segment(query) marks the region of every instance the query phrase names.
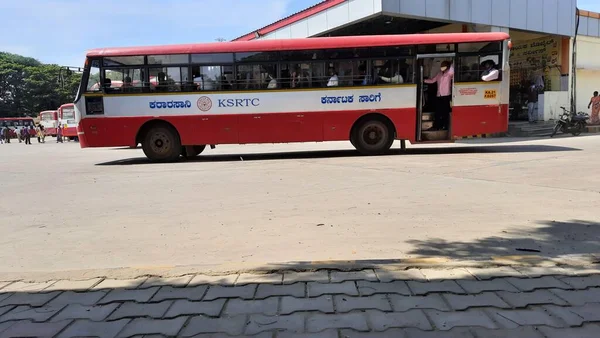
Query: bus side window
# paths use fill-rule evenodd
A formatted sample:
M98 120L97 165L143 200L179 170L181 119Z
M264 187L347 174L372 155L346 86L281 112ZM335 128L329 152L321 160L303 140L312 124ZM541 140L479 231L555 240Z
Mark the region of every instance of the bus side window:
M180 92L188 81L188 67L162 67L158 68L149 68L150 89L154 92Z

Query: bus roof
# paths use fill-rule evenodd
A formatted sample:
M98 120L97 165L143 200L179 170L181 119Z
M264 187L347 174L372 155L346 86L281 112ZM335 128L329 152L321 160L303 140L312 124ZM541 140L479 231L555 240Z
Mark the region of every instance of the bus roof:
M330 48L354 48L411 45L483 42L503 41L509 39L508 33L495 32L493 33L463 33L429 34L385 35L378 35L306 38L296 39L274 39L196 44L169 45L161 46L104 48L89 50L87 57L110 56L162 55L167 54L250 52L289 50L306 50Z
M40 114L49 113L55 113L58 111L54 110L48 110L40 112Z
M66 104L62 104L59 108L59 109L62 108L70 107L74 106L74 103L64 103Z

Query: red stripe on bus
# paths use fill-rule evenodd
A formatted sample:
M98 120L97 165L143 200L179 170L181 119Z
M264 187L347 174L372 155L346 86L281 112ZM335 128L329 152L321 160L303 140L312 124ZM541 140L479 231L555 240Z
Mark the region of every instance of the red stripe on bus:
M183 145L218 144L279 143L333 141L348 140L353 125L361 116L376 112L364 110L352 111L318 112L274 113L229 115L209 115L146 117L103 117L85 118L79 122L78 130L81 147L112 147L136 145L136 137L144 123L153 120L163 120L174 126L179 134ZM507 130L508 116L508 106L476 106L474 107L455 107L453 113L453 137L457 137L477 134L503 132ZM391 120L396 129L398 139L415 140L417 114L415 108L405 108L403 109L389 109L376 111Z

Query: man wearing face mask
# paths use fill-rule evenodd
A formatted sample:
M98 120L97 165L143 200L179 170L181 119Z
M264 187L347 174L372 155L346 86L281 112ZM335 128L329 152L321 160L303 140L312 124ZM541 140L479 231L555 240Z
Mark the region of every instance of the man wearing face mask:
M442 61L440 71L434 78L424 80L424 82L430 84L437 83L437 97L435 118L434 125L434 129L443 130L448 127L448 120L451 109L450 105L452 97L451 95L454 72L453 65L448 61Z

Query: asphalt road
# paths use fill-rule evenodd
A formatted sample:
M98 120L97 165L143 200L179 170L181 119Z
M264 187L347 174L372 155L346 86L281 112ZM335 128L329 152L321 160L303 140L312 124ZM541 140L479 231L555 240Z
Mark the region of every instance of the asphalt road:
M438 256L460 259L484 259L489 257L534 253L552 258L600 252L600 135L533 140L514 139L476 140L450 145L409 147L407 153L376 157L359 157L347 143L221 146L193 160L170 164L149 164L140 149L81 149L74 143L22 144L0 145L0 273L20 273L128 267L153 267L183 265L236 265L331 260L378 260Z

